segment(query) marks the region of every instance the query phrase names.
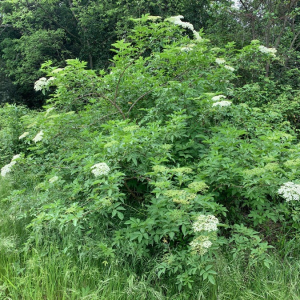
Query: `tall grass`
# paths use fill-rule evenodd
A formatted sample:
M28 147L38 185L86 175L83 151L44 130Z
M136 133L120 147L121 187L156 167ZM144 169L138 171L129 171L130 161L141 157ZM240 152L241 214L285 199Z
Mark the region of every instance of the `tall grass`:
M24 246L27 236L26 228L27 220L23 219L19 220L9 214L6 203L1 203L0 208L0 300L87 300L151 299L190 300L190 299L227 300L241 299L246 300L268 299L273 300L300 299L300 253L297 240L283 243L280 253L271 254L272 263L269 269L263 264L249 265L241 255L233 260L230 254L220 255L215 261L215 269L218 273L215 286L205 282L200 282L193 290L185 289L179 292L173 278L166 278L159 280L155 275L145 273L148 264L153 264L153 261L145 261L141 264L139 260L130 262L120 255L106 261L99 259L81 259L66 253L61 250L70 243L67 238L59 243L66 243L66 245L59 244L41 245L24 250ZM0 194L3 200L9 189L2 186L0 188Z
M262 265L247 267L242 259L229 260L222 257L216 258L217 278L217 284L214 286L204 282L193 290L185 290L179 293L171 277L168 281L153 281L145 275L138 277L134 271L134 267L116 259L112 262L107 264L97 261L81 261L63 254L53 246L47 249L32 249L27 253L19 253L10 248L5 251L2 246L0 257L0 299L48 300L103 299L172 299L176 300L187 299L208 299L212 300L231 299L255 300L260 299L300 299L299 275L300 271L300 258L282 260L274 255L272 257L272 264L269 269Z

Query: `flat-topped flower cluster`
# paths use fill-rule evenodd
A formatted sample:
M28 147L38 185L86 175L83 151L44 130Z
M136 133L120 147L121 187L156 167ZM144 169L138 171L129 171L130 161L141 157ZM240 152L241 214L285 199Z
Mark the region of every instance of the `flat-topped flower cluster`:
M279 188L278 193L280 195L288 202L291 201L299 201L300 199L300 184L296 184L292 182L286 182Z
M99 163L97 164L96 164L91 167L92 171L91 172L95 175L93 176L98 177L102 175L107 175L109 173L110 169L106 163Z
M44 134L42 130L33 138L33 140L36 144L37 142L42 140L43 138L43 136Z
M209 237L201 235L193 240L190 244L191 248L192 248L194 253L198 253L201 255L205 254L212 245L212 243L209 239Z
M229 106L233 103L231 101L223 100L225 101L221 101L213 103L212 107L213 106L214 107L218 106L222 107Z
M1 168L1 176L4 177L9 173L11 172L12 167L16 164L16 160L20 158L20 154L16 154L18 155L14 155L10 163Z
M217 107L215 106L224 107L229 106L233 103L231 101L225 100L219 101L222 99L226 99L226 96L224 95L218 95L213 97L212 96L212 101L214 101L214 104L213 102L212 107Z
M41 91L46 87L48 86L50 82L54 80L54 77L51 77L48 79L44 77L42 77L36 81L34 85L34 90L37 91Z
M204 215L200 214L195 221L192 226L195 233L197 233L201 232L202 234L196 237L190 244L192 251L192 253L197 253L201 255L205 254L212 245L212 243L209 237L213 237L218 229L217 227L219 223L218 219L215 216L211 215Z
M258 48L260 52L271 55L271 56L275 57L277 52L277 49L275 48L269 48L262 45L261 44Z
M232 72L236 70L234 68L230 66L225 64L226 62L226 60L222 58L216 58L215 61L218 65L223 65L224 68Z
M210 232L213 231L217 231L217 226L219 222L217 218L215 216L211 215L199 215L197 218L196 222L194 222L193 226L193 230L196 232L206 231Z

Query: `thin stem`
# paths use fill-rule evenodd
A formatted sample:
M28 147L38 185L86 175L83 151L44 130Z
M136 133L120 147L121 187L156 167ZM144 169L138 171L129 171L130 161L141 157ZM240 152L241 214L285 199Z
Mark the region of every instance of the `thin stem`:
M125 121L126 117L124 113L121 109L114 101L102 94L94 92L92 92L76 98L75 100L77 100L90 96L96 96L100 98L102 98L106 100L114 106L122 116Z

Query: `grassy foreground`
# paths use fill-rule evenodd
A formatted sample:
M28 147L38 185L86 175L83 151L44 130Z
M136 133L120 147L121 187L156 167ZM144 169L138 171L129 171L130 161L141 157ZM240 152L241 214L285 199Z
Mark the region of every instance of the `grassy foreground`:
M0 300L12 299L37 300L68 300L83 299L87 300L110 299L172 299L176 300L185 299L231 299L300 299L299 275L300 271L300 257L291 257L295 249L289 245L285 254L271 256L272 263L269 269L262 265L250 266L240 257L234 259L225 257L220 255L215 262L215 270L219 273L216 277L216 285L204 283L195 290L185 289L179 293L177 288L173 283L164 281L156 282L150 274L140 276L136 274L150 262L144 261L140 266L130 265L124 259L116 258L109 262L96 260L82 261L71 257L65 254L54 245L46 247L32 248L28 251L18 251L24 232L24 228L14 220L2 213L1 226L0 257Z
M178 293L176 287L167 283L152 282L133 273L130 266L118 267L117 263L105 266L90 262L80 263L62 255L53 250L47 255L33 251L30 255L20 256L16 254L6 255L2 252L0 259L1 266L0 293L0 299L26 299L31 300L52 299L87 299L91 300L102 299L232 299L300 299L299 279L300 259L294 259L292 263L287 260L281 261L274 258L272 267L268 269L261 266L257 266L251 269L242 270L241 261L227 261L221 258L216 262L218 270L217 282L215 286L204 284L196 290Z

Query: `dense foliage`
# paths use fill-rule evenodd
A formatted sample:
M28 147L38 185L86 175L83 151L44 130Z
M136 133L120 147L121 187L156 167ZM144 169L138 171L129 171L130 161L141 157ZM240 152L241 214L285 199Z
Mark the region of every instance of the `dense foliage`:
M114 53L110 51L112 43L116 41L118 36L124 38L132 26L129 17L139 17L143 14L148 13L164 17L179 14L184 14L188 21L193 22L197 29L204 25L208 17L206 10L209 0L188 1L184 0L167 1L163 0L155 1L146 1L124 0L120 1L102 0L83 1L63 0L32 0L26 1L4 0L0 2L0 30L0 48L3 64L2 73L7 76L15 83L19 98L12 99L33 107L41 107L45 98L33 92L33 83L41 76L40 67L43 62L50 59L58 65L65 66L65 59L78 58L87 62L90 69L107 68ZM11 97L16 96L10 92Z
M41 110L31 110L23 105L5 104L0 110L1 173L0 182L0 229L0 263L3 255L9 263L17 257L19 261L10 269L0 268L0 295L7 299L20 297L17 291L26 285L26 281L13 282L8 278L12 272L23 279L42 272L38 264L44 264L56 274L54 261L66 261L64 272L69 273L67 264L75 263L77 272L83 272L88 265L98 277L103 268L108 275L117 267L131 268L130 280L144 282L151 287L153 299L196 299L194 290L198 287L211 287L210 299L219 299L218 289L222 284L220 265L224 259L236 259L243 270L273 269L277 262L272 253L279 253L280 259L297 255L299 248L286 246L299 244L300 194L299 116L299 94L295 66L289 67L280 44L261 43L263 33L243 21L243 13L256 5L256 1L243 1L244 8L233 8L220 0L210 6L224 17L228 8L239 15L230 22L245 27L246 40L237 44L229 40L229 35L217 43L215 30L219 25L210 26L208 36L198 30L201 23L191 24L183 16L161 17L185 9L190 19L196 18L184 1L162 2L158 13L152 2L140 1L142 6L130 6L130 0L117 7L113 1L32 1L5 0L0 5L5 11L3 24L7 37L1 43L6 70L20 87L29 88L38 95L47 98L46 105ZM86 289L69 294L46 287L48 292L23 299L86 299L100 299L100 289L92 295ZM272 8L275 12L269 15L269 37L277 34L275 30L281 23L274 14L286 12L288 2L275 8L266 5L257 7L259 17L262 9ZM287 21L297 20L298 6L290 0ZM292 32L281 32L280 39L288 43L288 37L297 41L297 23ZM162 291L158 295L154 289L166 282L176 287L172 292ZM77 278L82 286L97 284L90 273L85 282ZM97 29L105 33L97 40L93 35ZM298 46L291 50L290 60L297 56ZM161 16L141 15L146 9ZM195 1L202 7L209 4L205 1ZM117 19L121 9L125 19ZM211 21L217 12L210 11ZM60 272L60 285L65 286ZM127 20L129 15L141 17ZM14 224L11 233L7 224ZM121 280L125 273L115 275ZM112 23L118 26L109 31ZM261 6L270 2L259 1ZM248 25L255 36L251 37Z

